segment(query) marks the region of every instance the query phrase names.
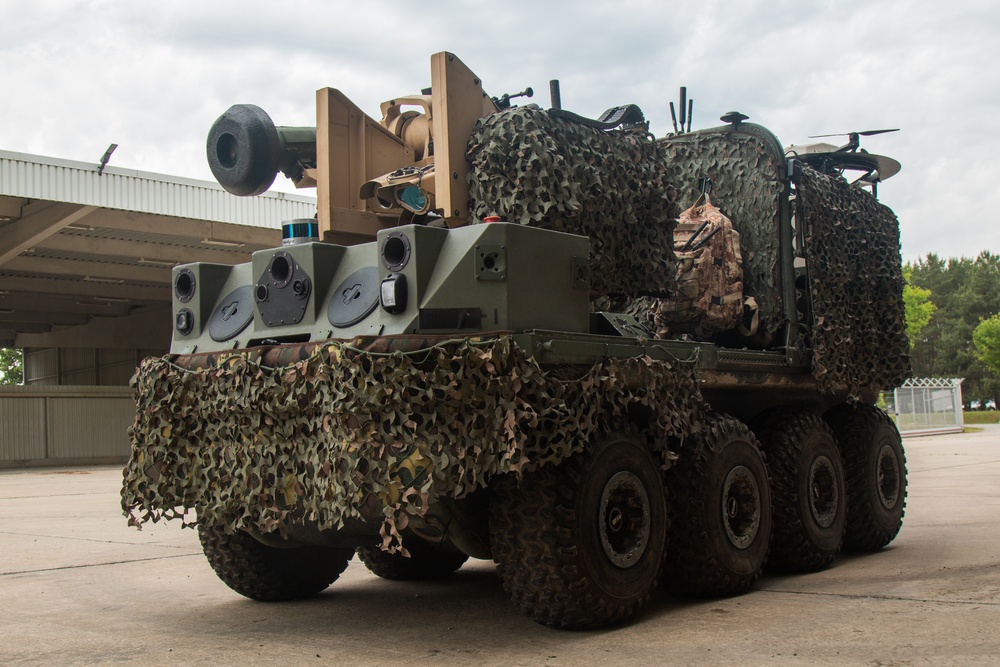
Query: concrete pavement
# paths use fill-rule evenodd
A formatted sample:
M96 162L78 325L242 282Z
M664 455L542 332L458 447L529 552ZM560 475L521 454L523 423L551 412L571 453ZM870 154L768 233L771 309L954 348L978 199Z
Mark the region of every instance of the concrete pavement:
M982 432L908 439L909 497L903 531L890 547L874 555L841 557L830 570L808 575L764 577L749 595L699 602L658 595L633 623L618 629L585 633L554 632L526 620L508 601L489 562L471 561L445 583L402 583L379 580L355 560L340 580L314 601L262 605L239 597L217 579L200 552L196 533L173 523L145 527L141 532L127 526L119 508L120 467L0 470L0 665L273 665L468 664L536 665L757 664L939 665L1000 664L1000 426L986 426Z

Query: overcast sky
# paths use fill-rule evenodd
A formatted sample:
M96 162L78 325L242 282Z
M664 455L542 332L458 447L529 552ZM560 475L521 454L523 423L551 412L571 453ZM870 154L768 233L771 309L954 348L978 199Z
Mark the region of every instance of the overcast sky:
M694 128L718 125L718 116L735 108L771 129L785 145L806 142L809 135L897 127L902 131L863 139L863 147L899 159L903 171L880 187L880 197L901 218L903 258L915 259L933 251L945 257L1000 251L1000 132L996 131L1000 100L1000 4L992 0L813 0L577 1L317 2L109 0L91 2L0 0L0 149L97 163L110 143L118 143L111 165L211 180L205 157L205 136L214 119L233 103L254 103L266 109L278 125L315 125L314 90L326 86L336 87L376 118L379 102L429 86L429 55L445 50L455 53L479 76L492 96L533 86L538 104L549 106L548 79L561 79L563 107L591 117L616 104L638 103L658 137L670 131L669 103L684 84L694 100Z

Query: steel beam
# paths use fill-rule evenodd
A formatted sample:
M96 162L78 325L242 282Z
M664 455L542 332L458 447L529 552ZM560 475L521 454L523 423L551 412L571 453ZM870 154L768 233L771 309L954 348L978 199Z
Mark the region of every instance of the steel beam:
M149 302L170 303L171 293L168 285L158 286L139 286L122 283L106 283L45 276L30 276L4 275L0 272L0 284L2 291L13 292L27 292L35 294L64 294L92 298L123 299L133 302Z
M0 265L4 265L26 249L39 243L59 231L66 226L77 222L96 211L98 207L64 203L53 203L37 211L25 216L0 228Z
M15 322L19 324L30 323L52 325L63 325L72 326L84 324L89 320L89 315L76 313L77 314L56 311L11 309L4 306L0 306L0 323L4 326Z
M109 316L125 316L129 310L139 304L116 301L99 301L80 296L64 295L50 295L27 292L15 292L5 291L0 293L0 310L4 309L54 311L66 313Z
M13 258L2 267L13 272L71 276L80 277L84 280L105 280L120 281L120 283L137 282L158 283L169 284L171 279L171 269L167 267L140 266L91 261L47 258L24 255Z
M122 211L110 209L102 209L99 215L86 223L92 227L153 234L168 234L174 236L182 236L194 239L209 239L213 241L230 244L241 244L232 247L254 246L273 247L281 244L281 229L260 228L221 222L212 222L153 214Z
M135 258L158 262L170 262L176 264L195 262L206 262L226 264L235 264L249 261L252 251L245 247L228 250L219 248L185 247L154 242L107 239L62 233L54 235L45 240L39 247L49 250L68 252L78 252L101 256Z
M18 332L15 338L16 347L111 348L158 349L169 350L172 327L171 307L167 306L145 309L125 317L93 317L87 324L60 329L45 333L24 333Z

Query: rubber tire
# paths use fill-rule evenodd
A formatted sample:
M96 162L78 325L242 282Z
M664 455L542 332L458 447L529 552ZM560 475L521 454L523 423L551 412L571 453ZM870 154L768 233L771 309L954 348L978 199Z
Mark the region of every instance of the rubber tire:
M707 416L703 429L694 439L691 447L680 452L680 457L668 472L667 485L672 498L670 515L671 537L664 565L663 587L671 593L699 597L716 597L744 593L758 580L767 560L771 531L771 495L767 469L756 438L745 424L723 413ZM756 531L751 531L751 543L741 549L729 538L724 513L724 487L729 474L741 466L750 472L757 489L758 510Z
M353 550L313 546L278 548L265 545L247 533L240 531L229 535L220 527L198 525L200 543L210 565L220 579L234 591L253 600L270 602L296 600L312 597L323 591L339 577L353 556Z
M844 461L848 500L848 513L844 544L844 549L856 552L870 552L879 550L893 541L901 528L905 510L907 479L906 460L900 435L893 421L885 412L871 405L852 406L844 404L831 409L824 417L833 430L841 449ZM879 466L883 449L888 457L883 462L895 471L895 481L882 479L888 486L880 491ZM891 502L883 503L882 497L891 498Z
M633 436L615 433L559 465L544 468L524 475L520 482L512 475L496 480L491 501L491 542L500 580L515 604L529 617L541 624L566 629L584 629L608 626L629 619L644 605L658 585L667 531L667 503L658 459ZM602 497L620 472L645 493L647 513L641 522L632 549L622 549L632 561L626 566L617 565L604 548L611 540L602 538L602 525L606 531L608 524L602 517ZM620 559L622 554L610 547Z
M465 553L440 550L425 540L412 535L406 535L403 545L409 553L409 557L384 551L378 546L357 548L357 554L359 558L371 572L379 577L390 580L407 581L431 580L444 578L457 570L469 559Z
M766 412L754 420L754 430L766 458L771 477L773 525L768 567L775 570L793 572L810 572L824 569L834 561L842 548L847 514L847 496L842 458L832 430L819 416L803 410L792 408L777 408ZM821 520L816 517L811 495L815 488L814 483L822 484L829 493L825 498L826 512Z

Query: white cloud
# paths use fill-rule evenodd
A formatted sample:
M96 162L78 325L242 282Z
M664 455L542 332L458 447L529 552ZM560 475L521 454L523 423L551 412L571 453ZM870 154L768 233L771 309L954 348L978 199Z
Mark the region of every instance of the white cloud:
M910 260L932 251L947 256L1000 250L1000 230L987 216L1000 207L998 139L992 129L1000 95L992 65L1000 59L1000 45L993 34L1000 23L1000 8L986 1L874 0L870 2L763 0L674 3L623 0L615 3L450 1L430 4L391 2L300 2L292 6L259 0L243 2L24 2L0 0L0 83L5 96L0 118L0 148L96 162L111 141L121 144L111 164L209 179L203 141L213 120L233 103L252 102L266 109L278 124L313 124L315 89L336 86L373 116L382 100L429 85L429 54L452 50L482 77L491 95L534 87L538 104L548 105L548 79L561 79L564 107L593 117L612 105L639 103L657 135L670 131L669 103L684 84L695 101L694 127L715 125L720 114L736 108L772 129L785 144L800 143L813 134L898 126L902 132L866 138L864 146L900 159L904 170L879 190L901 218L904 256Z

